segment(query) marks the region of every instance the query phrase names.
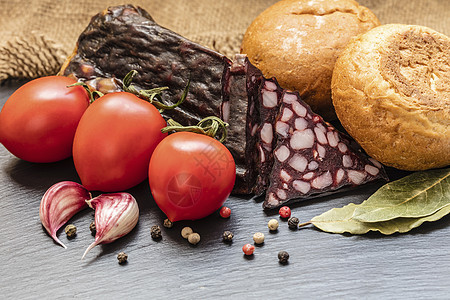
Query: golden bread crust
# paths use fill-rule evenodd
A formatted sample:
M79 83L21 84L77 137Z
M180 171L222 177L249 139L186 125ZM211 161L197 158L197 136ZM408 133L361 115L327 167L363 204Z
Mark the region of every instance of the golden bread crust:
M254 20L245 33L241 47L241 53L247 54L249 60L261 70L266 77L275 77L283 88L298 91L303 99L309 104L314 111L329 120L335 118L334 110L331 99L331 80L334 64L340 52L352 37L368 30L380 24L375 15L368 9L351 0L284 0L277 3L267 9Z
M343 126L368 154L386 165L405 170L422 170L447 166L450 162L450 39L446 36L426 27L413 25L388 24L376 28L352 40L342 52L336 63L332 80L332 97L337 115Z

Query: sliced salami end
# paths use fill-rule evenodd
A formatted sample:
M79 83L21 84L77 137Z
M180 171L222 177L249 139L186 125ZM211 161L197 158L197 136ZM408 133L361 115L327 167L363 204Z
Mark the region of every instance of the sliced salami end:
M268 209L278 207L288 202L336 192L345 187L351 187L364 184L379 179L388 179L381 164L367 156L351 138L338 131L319 116L312 112L309 106L301 100L298 94L285 91L283 95L275 122L275 132L277 143L274 148L273 167L269 175L269 185L263 207ZM289 180L286 180L286 174L289 174Z
M278 114L283 89L278 84L274 78L268 79L262 78L259 90L256 93L254 100L255 110L247 115L247 122L253 123L256 119L259 124L256 130L256 138L253 142L260 151L259 159L253 160L253 166L256 172L256 182L253 191L258 196L263 194L269 186L269 176L273 163L273 156L277 155L281 161L288 154L289 150L282 147L278 149L276 153L273 151L276 144L276 132L283 135L289 134L289 132L283 132L289 127L283 127L284 122L276 122L275 120ZM293 116L294 112L284 111L284 118L289 120L289 115ZM274 191L274 197L276 197L282 192Z

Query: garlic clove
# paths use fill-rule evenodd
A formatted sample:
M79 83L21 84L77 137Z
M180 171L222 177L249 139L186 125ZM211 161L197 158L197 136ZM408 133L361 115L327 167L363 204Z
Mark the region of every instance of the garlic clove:
M55 184L48 189L41 200L39 213L40 219L44 227L51 237L60 245L65 248L67 248L58 238L56 234L59 228L78 212L88 207L86 200L91 198L89 191L79 184L75 182L68 181L64 181Z
M110 194L103 194L86 201L89 206L95 210L95 220L96 230L95 241L87 248L82 257L82 260L90 250L99 244L103 244L112 242L121 237L129 233L137 224L139 217L139 210L137 202L133 196L127 193L112 193Z

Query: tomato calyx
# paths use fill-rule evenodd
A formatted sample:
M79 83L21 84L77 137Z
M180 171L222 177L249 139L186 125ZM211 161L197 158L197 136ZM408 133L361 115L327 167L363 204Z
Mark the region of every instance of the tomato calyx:
M123 90L126 92L132 93L140 98L145 100L149 102L155 106L160 112L167 110L173 109L177 107L184 102L187 96L189 89L191 80L189 79L187 83L179 100L175 104L171 105L167 105L162 103L162 99L161 94L163 91L168 89L168 87L159 87L151 89L145 90L138 90L133 84L132 86L132 81L134 77L138 72L136 70L132 70L123 78Z
M210 116L201 120L197 125L193 126L184 126L172 119L168 119L167 124L169 125L161 129L161 133L176 132L190 132L202 134L209 136L218 140L222 143L226 140L227 136L227 127L230 125L219 118L215 116Z

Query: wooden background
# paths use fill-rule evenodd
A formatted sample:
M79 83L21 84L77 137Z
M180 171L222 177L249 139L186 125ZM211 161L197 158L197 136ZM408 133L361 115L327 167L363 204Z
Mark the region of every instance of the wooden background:
M89 230L89 225L93 218L93 210L88 209L76 215L70 222L78 227L78 237L69 241L61 230L58 237L68 246L66 250L54 243L42 227L39 218L39 205L42 195L52 184L64 180L79 181L71 159L51 164L34 164L19 160L0 145L0 290L2 299L185 299L207 299L211 298L252 299L310 298L317 299L450 299L450 216L433 223L427 223L409 233L386 236L376 233L358 236L327 234L311 227L291 231L283 220L277 233L268 233L267 222L273 217L278 218L277 214L263 212L260 200L230 197L225 204L232 209L231 219L221 219L217 213L203 220L176 223L173 229L162 228L164 216L151 197L147 181L130 190L140 205L140 220L136 228L128 235L111 244L96 247L81 261L84 250L94 239ZM292 206L293 215L305 222L333 207L340 207L351 202L360 203L378 188L380 184L366 186L354 191L308 201ZM243 255L242 246L252 242L252 236L257 230L267 235L264 245L256 248L255 254L248 258ZM181 227L190 226L201 235L202 241L196 246L192 246L180 236ZM0 107L21 83L9 82L0 87ZM158 243L149 237L151 225L161 225L163 238ZM277 253L281 250L287 250L291 256L288 265L278 264ZM224 230L230 230L236 235L231 245L222 243L221 236ZM127 265L118 265L116 255L123 250L130 256ZM388 170L393 180L407 174L393 170Z

